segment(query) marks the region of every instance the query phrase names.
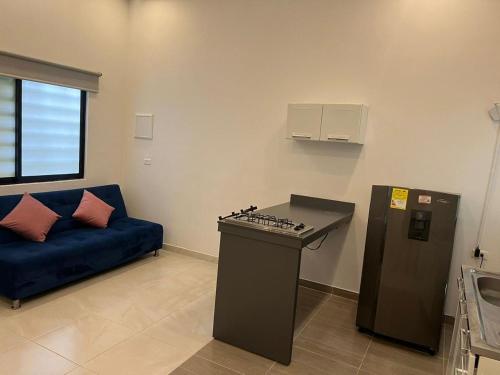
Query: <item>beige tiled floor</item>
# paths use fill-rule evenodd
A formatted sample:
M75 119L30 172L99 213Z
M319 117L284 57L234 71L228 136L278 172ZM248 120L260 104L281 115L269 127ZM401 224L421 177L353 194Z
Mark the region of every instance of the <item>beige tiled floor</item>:
M20 310L12 311L7 301L0 300L0 374L55 375L61 374L82 375L108 374L133 375L167 374L172 371L179 375L241 374L388 375L408 375L441 374L445 361L451 330L445 326L441 354L431 357L411 350L358 332L355 327L356 302L300 287L293 358L291 366L283 366L264 358L211 339L216 277L216 264L173 253L161 252L159 259L149 256L129 265L25 302Z
M61 374L83 375L92 374L132 374L136 375L167 374L211 340L216 273L216 264L177 254L162 251L159 258L148 256L129 265L25 302L20 310L11 311L6 300L0 300L0 374L56 375Z
M441 375L446 361L447 349L451 334L451 330L447 326L443 327L443 335L440 353L433 357L390 342L358 332L355 326L356 302L340 297L327 295L310 289L300 288L299 293L298 310L292 362L289 366L283 366L274 362L215 340L210 342L172 373L177 375L244 374L268 374L357 375Z

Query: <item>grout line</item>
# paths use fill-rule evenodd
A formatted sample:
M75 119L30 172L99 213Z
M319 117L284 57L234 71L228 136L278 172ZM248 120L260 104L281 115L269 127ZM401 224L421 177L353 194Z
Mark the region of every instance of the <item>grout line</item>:
M328 295L330 296L334 294L330 293L316 289L306 286L302 285L300 285L299 283L299 288L302 288L310 290L316 292Z
M266 371L265 375L269 374L270 372L276 364L278 362L273 362L269 369Z
M295 338L298 338L316 315L319 313L324 306L332 297L332 296L325 293L329 296L319 304L315 311L311 314L309 318L304 324L298 331L294 333L294 337L293 339L295 342Z
M37 343L38 342L30 341L34 344L40 347L41 348L53 353L65 360L72 363L73 364L78 367L82 367L83 366L73 360L67 358L59 353L56 352L49 348L46 348L46 347L42 345ZM77 368L74 368L69 371L72 371L76 369Z
M173 345L162 340L156 338L150 335L145 333L145 331L159 323L174 313L178 311L183 309L185 307L181 307L181 308L174 310L159 320L151 323L151 324L137 331L134 329L113 320L105 317L99 314L100 317L108 320L116 324L121 325L133 331L133 332L130 336L119 342L112 345L112 346L98 354L92 358L86 361L85 364L87 364L91 361L95 359L103 354L108 352L112 349L121 344L131 339L143 334L151 339L156 340L163 343L168 345L173 346ZM195 352L193 355L197 353Z
M371 337L371 338L366 349L361 362L360 366L359 366L357 371L357 375L359 375L360 372L365 360L370 347L373 341L373 337Z
M181 369L187 372L187 373L195 375L200 375L191 370L183 367L184 364L187 360L180 365L174 369L169 372L169 374L170 374L176 370L179 369L183 368ZM191 357L188 359L189 360Z
M352 368L353 369L358 369L358 368L350 364L325 355L303 347L299 345L295 345L295 347L302 350L318 356L328 360L331 361L343 364L344 365ZM311 367L316 368L314 365L308 365Z
M203 356L199 354L194 354L193 357L198 357L203 359L207 361L215 364L219 366L237 373L242 375L246 375L245 374L239 371L227 366L210 359ZM192 358L191 356L190 358Z

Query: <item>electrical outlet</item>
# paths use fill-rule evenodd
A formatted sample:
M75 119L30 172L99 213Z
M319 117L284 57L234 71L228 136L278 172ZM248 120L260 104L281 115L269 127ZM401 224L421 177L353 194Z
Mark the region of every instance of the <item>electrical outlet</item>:
M152 159L150 158L144 158L144 165L151 165L152 163Z
M472 250L472 257L477 259L478 258L480 257L480 253L481 251L479 247L477 247Z

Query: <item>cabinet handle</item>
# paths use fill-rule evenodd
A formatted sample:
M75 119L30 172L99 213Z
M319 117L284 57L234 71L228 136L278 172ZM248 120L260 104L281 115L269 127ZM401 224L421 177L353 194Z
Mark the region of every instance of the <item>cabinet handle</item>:
M465 301L465 294L464 281L462 277L458 277L457 280L459 296L459 299Z
M466 301L464 299L460 299L459 301L460 315L467 317L467 308Z
M461 360L460 368L455 368L454 374L457 375L468 375L468 371L464 369L464 365L463 358Z
M329 140L340 141L344 142L348 142L350 139L350 137L348 136L330 135L328 135L327 138Z
M310 139L311 137L311 135L303 134L292 133L292 138L301 138Z
M469 332L462 328L461 330L460 328L460 349L462 353L462 354L466 354L469 352L468 341L468 336ZM467 335L467 339L463 339L465 335ZM466 341L467 340L467 343Z

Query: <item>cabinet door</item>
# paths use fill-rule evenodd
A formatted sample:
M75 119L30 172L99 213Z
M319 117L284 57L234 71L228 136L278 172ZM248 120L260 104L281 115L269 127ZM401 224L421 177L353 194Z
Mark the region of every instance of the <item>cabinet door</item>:
M496 375L500 374L500 361L495 360L484 357L480 357L479 360L479 364L478 368L477 375Z
M329 104L323 106L323 116L321 128L321 134L320 139L323 141L341 142L350 143L363 143L362 135L363 135L364 120L363 105L343 104Z
M323 104L289 104L288 108L287 127L287 138L299 140L319 140L323 108Z

